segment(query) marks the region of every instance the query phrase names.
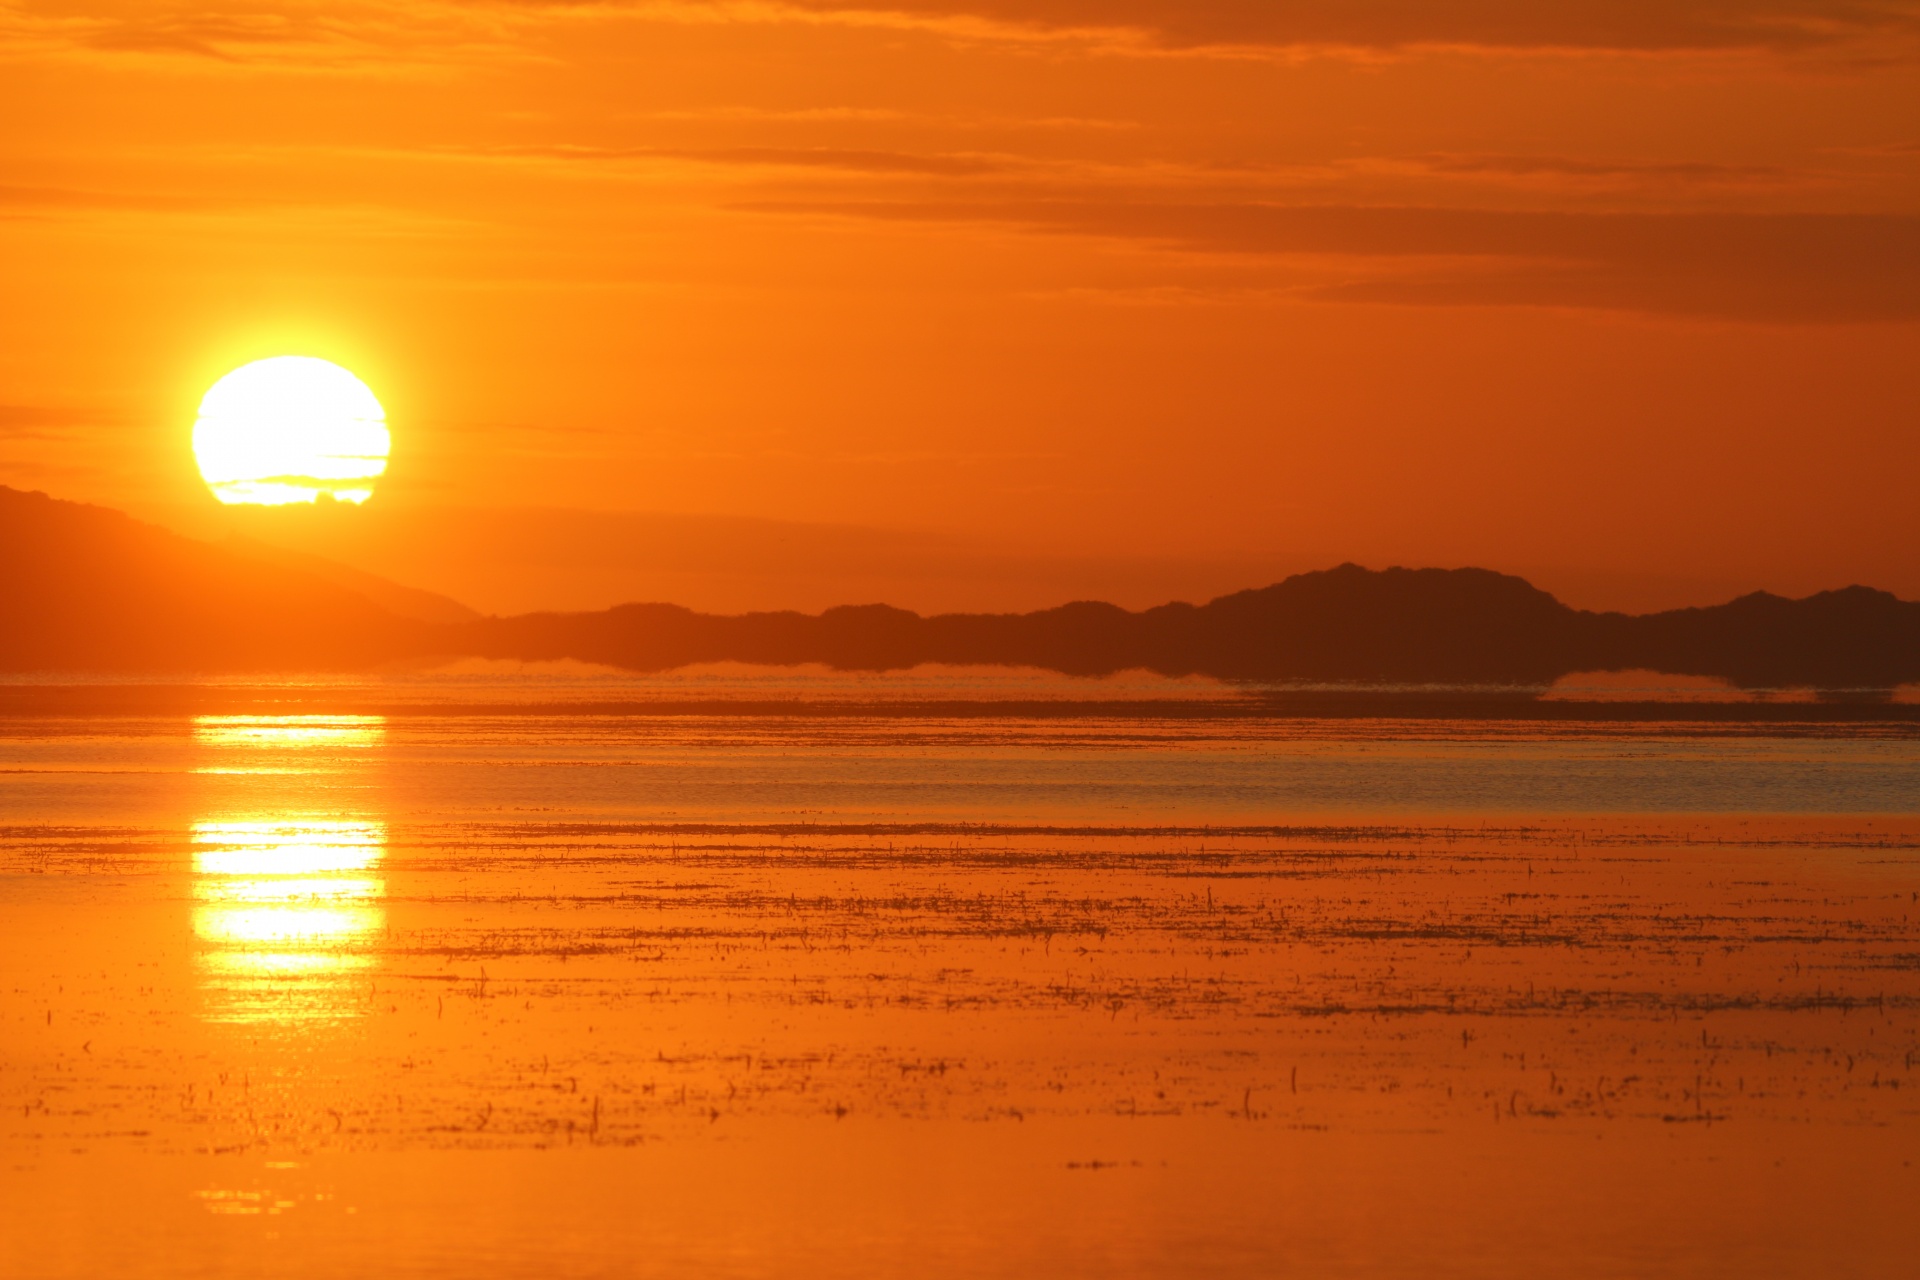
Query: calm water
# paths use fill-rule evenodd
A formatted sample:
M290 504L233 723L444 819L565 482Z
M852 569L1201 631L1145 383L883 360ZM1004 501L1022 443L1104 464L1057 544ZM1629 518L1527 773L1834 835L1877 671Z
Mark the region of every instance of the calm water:
M1909 1208L1920 1195L1920 737L1911 726L1195 717L1192 704L1233 694L1180 682L1097 682L1092 697L1183 706L1166 714L902 716L927 681L781 673L609 680L488 674L284 689L245 710L0 718L0 963L0 1270L9 1275L1252 1274L1904 1274L1920 1235ZM589 714L592 706L685 700L691 678L703 700L829 699L837 714ZM1072 698L1074 681L968 678L958 697Z

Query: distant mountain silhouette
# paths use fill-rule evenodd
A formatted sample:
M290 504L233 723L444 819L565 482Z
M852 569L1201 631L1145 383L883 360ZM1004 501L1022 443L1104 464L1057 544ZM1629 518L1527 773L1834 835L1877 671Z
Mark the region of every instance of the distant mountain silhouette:
M1575 610L1517 577L1480 569L1368 569L1348 564L1195 605L1176 603L1136 612L1084 601L1032 613L922 616L883 605L844 606L814 616L793 612L710 615L667 604L630 604L603 611L476 619L456 603L319 560L238 542L221 547L180 537L115 512L0 488L0 670L339 670L441 656L580 660L647 672L714 660L879 671L929 663L1023 665L1089 676L1135 668L1236 679L1543 686L1571 672L1638 669L1723 678L1742 686L1880 690L1920 680L1920 604L1858 586L1793 600L1758 592L1723 605L1636 616Z
M627 605L596 613L525 615L470 624L464 649L487 656L535 659L568 657L638 670L660 670L696 662L819 663L845 669L897 669L928 662L1027 665L1087 676L1140 667L1170 675L1203 674L1232 679L1543 685L1575 671L1644 669L1725 678L1745 687L1888 688L1920 678L1920 605L1860 586L1793 601L1759 592L1717 607L1635 616L1574 610L1519 578L1481 569L1367 569L1350 564L1220 598L1203 606L1174 603L1134 613L1105 603L1081 602L1029 614L922 616L881 605L841 607L816 616L785 612L715 617L664 604Z

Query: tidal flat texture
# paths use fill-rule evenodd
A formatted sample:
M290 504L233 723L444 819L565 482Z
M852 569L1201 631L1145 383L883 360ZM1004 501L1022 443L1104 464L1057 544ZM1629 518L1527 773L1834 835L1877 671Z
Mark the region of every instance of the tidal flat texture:
M18 717L1 725L0 1271L10 1276L127 1275L1884 1275L1910 1274L1920 1225L1920 741L1908 728L1086 718L925 720L437 714Z

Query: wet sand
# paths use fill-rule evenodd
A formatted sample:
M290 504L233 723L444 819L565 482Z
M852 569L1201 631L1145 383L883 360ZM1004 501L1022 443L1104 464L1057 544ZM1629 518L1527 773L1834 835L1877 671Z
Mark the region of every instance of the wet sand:
M0 938L0 1269L9 1275L648 1274L1907 1274L1920 1233L1920 831L1912 741L1744 734L1707 747L1657 728L1584 737L1470 726L1421 738L1275 722L1200 734L1151 721L1066 731L1007 723L888 728L554 720L407 724L349 717L9 721L0 879L8 927ZM1656 798L1769 790L1797 812L1682 812ZM1576 812L1540 799L1610 786L1641 812ZM1376 788L1415 787L1417 807L1341 796L1370 767ZM1880 811L1807 812L1794 795L1847 799L1853 786Z

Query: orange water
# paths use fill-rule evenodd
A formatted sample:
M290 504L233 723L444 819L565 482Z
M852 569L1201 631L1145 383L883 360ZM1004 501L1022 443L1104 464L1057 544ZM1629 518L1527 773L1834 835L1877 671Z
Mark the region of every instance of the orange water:
M1162 721L907 722L309 715L10 721L0 735L7 823L0 845L0 1274L43 1275L1909 1274L1920 1237L1920 768L1899 733L1576 731L1505 725L1170 724Z

